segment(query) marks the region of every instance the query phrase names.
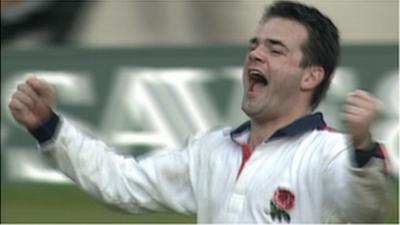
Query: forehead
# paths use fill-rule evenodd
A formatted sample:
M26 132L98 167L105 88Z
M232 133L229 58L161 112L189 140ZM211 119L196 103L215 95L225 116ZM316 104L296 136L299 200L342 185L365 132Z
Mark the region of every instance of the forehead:
M300 48L301 45L307 40L308 36L308 32L305 26L298 22L294 20L284 18L276 17L272 17L265 22L259 25L258 26L255 33L256 38L263 40L269 39L278 40L284 43L290 49Z

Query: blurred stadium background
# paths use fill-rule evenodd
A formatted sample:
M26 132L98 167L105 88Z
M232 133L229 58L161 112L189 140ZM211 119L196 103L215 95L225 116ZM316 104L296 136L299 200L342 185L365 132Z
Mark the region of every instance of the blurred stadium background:
M143 215L126 215L108 207L87 196L54 169L54 165L36 151L34 140L13 121L7 109L9 96L16 84L21 81L28 72L35 72L55 86L59 99L59 111L112 145L122 154L138 155L165 146L181 146L190 134L220 126L236 126L246 119L238 107L241 99L240 69L247 47L247 41L252 34L265 5L273 1L144 1L126 0L110 1L1 0L1 223L195 223L194 217L169 213L159 213ZM325 113L331 126L343 129L339 116L340 109L347 92L359 87L372 92L384 102L385 107L373 129L374 135L387 145L390 160L388 188L389 199L384 223L398 223L399 104L398 33L398 0L364 0L332 1L308 0L303 2L316 6L331 17L340 29L343 43L342 61L326 100L319 109Z

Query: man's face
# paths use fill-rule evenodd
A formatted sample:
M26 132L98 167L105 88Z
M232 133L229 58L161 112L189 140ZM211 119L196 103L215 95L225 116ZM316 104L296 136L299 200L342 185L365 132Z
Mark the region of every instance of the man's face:
M242 109L250 118L262 121L269 120L290 112L296 104L300 93L300 81L305 69L299 66L303 56L301 49L302 44L308 39L308 33L305 27L301 24L292 20L277 17L268 19L265 23L258 26L254 37L250 42L250 49L244 64L243 77L244 92L242 104Z

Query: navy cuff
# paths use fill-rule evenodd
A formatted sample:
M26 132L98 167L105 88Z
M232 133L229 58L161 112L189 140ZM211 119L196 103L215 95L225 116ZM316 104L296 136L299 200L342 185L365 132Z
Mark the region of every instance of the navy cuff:
M52 111L51 112L49 119L39 126L38 128L34 129L28 129L28 130L39 143L41 144L51 139L54 135L56 131L56 129L59 123L60 118Z
M369 148L371 149L355 149L354 151L354 155L355 165L359 168L363 167L364 166L369 162L371 158L375 156L375 154L378 150L380 147L380 146L377 142L373 143L372 147Z

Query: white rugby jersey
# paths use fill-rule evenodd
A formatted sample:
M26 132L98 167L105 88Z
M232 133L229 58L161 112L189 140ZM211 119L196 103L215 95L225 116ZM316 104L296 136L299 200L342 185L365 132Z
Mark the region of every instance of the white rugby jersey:
M55 135L42 146L42 150L51 156L63 172L87 192L104 201L132 213L173 210L182 213L196 214L198 223L318 223L377 222L383 211L385 181L383 171L383 161L380 157L380 147L375 146L374 155L363 167L357 167L352 159L354 152L345 135L327 130L321 114L317 113L302 118L276 132L272 137L250 152L247 143L251 123L246 123L234 130L224 129L197 136L191 139L184 149L167 149L158 154L136 159L117 155L111 148L101 141L87 135L62 117Z

